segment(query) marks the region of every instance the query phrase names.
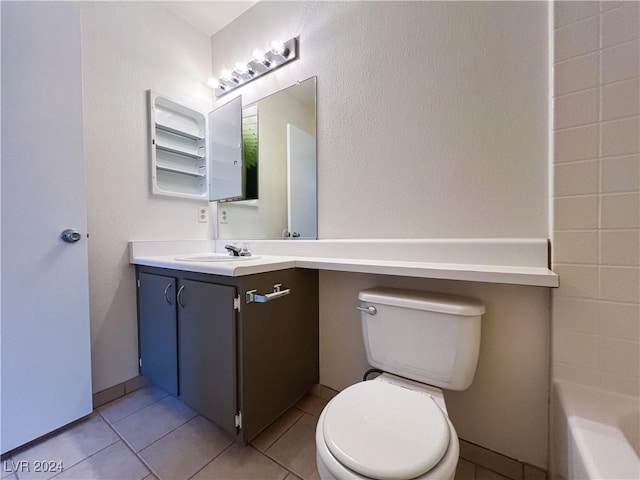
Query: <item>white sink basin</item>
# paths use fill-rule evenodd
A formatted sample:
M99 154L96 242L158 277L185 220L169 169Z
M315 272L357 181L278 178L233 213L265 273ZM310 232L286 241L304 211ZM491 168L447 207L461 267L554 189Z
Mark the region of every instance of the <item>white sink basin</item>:
M258 259L261 257L255 255L249 256L231 256L227 254L221 253L203 253L201 254L187 255L175 257L175 260L181 261L198 262L227 262L248 261Z

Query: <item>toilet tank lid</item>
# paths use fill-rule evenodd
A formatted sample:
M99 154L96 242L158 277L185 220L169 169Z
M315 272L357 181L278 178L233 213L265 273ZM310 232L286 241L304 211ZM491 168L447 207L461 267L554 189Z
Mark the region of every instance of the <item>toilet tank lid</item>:
M475 316L485 314L485 305L477 299L454 295L420 291L389 288L374 288L365 290L359 292L358 299L361 301L375 304L395 306L419 310L463 316Z

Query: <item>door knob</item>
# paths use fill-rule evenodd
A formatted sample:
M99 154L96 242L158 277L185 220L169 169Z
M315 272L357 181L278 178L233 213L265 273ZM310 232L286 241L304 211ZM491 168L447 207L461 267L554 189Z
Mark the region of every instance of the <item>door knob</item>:
M62 232L60 236L62 240L68 243L74 243L80 240L81 239L81 235L77 230L73 229L67 229Z

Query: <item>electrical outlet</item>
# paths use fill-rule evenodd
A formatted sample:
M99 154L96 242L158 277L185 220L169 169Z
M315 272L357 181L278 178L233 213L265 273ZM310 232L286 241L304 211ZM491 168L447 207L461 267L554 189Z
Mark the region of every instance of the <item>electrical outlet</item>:
M222 224L227 224L228 222L228 212L225 210L219 210L219 223Z
M207 207L198 207L198 222L201 223L207 223L208 221L209 211Z

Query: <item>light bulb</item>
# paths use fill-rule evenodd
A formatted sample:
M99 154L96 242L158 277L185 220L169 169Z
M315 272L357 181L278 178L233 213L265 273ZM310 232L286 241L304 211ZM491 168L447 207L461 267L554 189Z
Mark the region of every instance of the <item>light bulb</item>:
M263 51L259 49L255 49L252 53L252 57L255 62L260 63L264 63L265 60L265 56Z
M218 80L213 77L209 77L207 80L207 86L210 88L214 89L218 87L219 85L219 84Z
M220 79L223 80L228 81L232 81L232 75L230 71L228 70L223 70L220 75Z
M239 62L235 64L235 68L234 70L237 74L242 75L248 74L249 71L247 65L240 62Z
M281 40L277 39L271 42L271 51L276 54L282 56L283 56L285 52L285 48L284 44Z

